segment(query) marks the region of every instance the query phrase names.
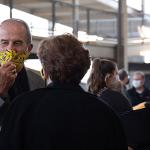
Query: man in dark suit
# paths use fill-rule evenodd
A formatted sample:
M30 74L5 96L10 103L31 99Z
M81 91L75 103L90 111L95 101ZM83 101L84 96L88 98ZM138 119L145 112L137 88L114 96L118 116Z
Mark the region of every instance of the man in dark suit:
M13 98L20 94L30 90L30 80L25 68L24 69L23 63L24 59L28 56L33 47L31 43L32 39L30 31L28 25L23 21L19 19L10 19L3 21L0 25L0 52L1 56L0 77L0 106L0 125L1 123L9 105ZM37 87L34 88L39 88L38 83L38 82L36 84L32 83ZM42 79L38 81L40 82L43 80ZM44 83L43 81L43 85L44 87Z
M150 128L149 130L150 124L150 109L148 108L143 108L143 109L132 111L127 112L121 115L121 117L120 117L122 121L125 132L128 142L128 144L136 150L149 150L150 148Z
M110 108L95 96L84 91L79 85L81 80L90 66L90 62L89 53L75 37L67 34L67 35L54 36L41 42L38 49L38 55L43 66L44 77L48 80L50 77L51 83L45 88L35 90L19 96L15 100L10 107L3 124L0 134L0 149L5 150L58 150L62 149L69 150L127 150L127 146L126 141L119 119Z

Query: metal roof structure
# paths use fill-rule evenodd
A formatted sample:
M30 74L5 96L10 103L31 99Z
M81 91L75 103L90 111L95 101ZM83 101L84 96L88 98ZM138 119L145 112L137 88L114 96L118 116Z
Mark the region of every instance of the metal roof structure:
M40 17L48 19L50 22L50 27L53 32L54 28L54 24L57 22L68 26L74 28L74 32L81 31L87 32L89 34L96 35L108 38L116 38L117 36L117 26L118 6L118 2L115 0L0 0L0 3L6 5L10 6L10 8L15 8L32 14ZM137 26L141 25L141 11L128 7L129 23L129 37L138 37L139 35L138 31Z

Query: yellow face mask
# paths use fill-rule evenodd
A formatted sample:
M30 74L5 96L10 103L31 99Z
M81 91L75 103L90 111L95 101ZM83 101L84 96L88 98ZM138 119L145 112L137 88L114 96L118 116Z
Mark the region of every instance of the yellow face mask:
M23 65L24 60L26 60L28 58L29 54L28 52L24 51L20 53L16 53L16 51L11 49L12 50L6 50L0 51L0 64L2 64L2 65L9 61L13 62L16 66L17 73L19 71L20 71Z

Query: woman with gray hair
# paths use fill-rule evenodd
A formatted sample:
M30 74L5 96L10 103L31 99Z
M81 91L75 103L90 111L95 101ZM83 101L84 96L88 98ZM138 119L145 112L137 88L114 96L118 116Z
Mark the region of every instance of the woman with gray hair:
M4 150L59 150L63 149L68 150L127 150L126 140L120 123L118 118L110 108L95 96L84 91L79 85L81 80L90 66L90 62L89 53L83 46L74 36L66 34L66 35L55 36L48 39L43 40L38 47L38 55L43 66L44 74L46 79L50 78L51 82L46 88L36 90L22 95L15 99L14 103L12 104L4 121L4 125L0 133L0 148Z

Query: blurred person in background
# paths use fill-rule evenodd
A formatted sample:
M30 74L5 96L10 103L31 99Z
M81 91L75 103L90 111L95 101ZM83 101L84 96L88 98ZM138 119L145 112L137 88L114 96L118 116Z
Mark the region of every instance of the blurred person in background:
M135 106L141 103L149 102L150 100L150 91L149 89L145 87L144 82L145 84L145 76L143 72L137 71L138 72L134 72L132 78L132 85L133 87L131 89L127 90L127 95L130 100L131 100L132 106Z
M38 55L42 64L44 73L45 79L50 79L51 83L46 88L40 89L18 96L11 105L4 121L0 134L0 149L5 150L61 150L59 149L72 150L127 150L126 138L125 138L120 121L114 112L105 104L94 95L86 92L78 85L90 66L90 62L89 53L75 37L69 34L64 34L66 35L54 36L44 40L39 44Z
M119 78L123 88L123 92L125 95L127 88L128 83L129 85L129 77L127 71L123 69L120 69L118 72Z
M143 72L138 71L133 73L132 82L133 87L127 91L128 99L130 99L132 103L134 111L131 111L122 115L120 118L121 118L126 135L128 142L129 145L135 150L149 150L150 148L150 129L149 131L150 121L149 122L150 114L150 94L149 90L145 87L144 82L145 84L145 76Z
M127 92L127 87L129 84L129 76L126 70L122 69L121 68L118 72L120 83L121 81L122 89L122 93L128 100L131 105L131 101L128 99Z
M118 113L120 114L121 113L132 110L132 108L130 104L126 98L121 92L121 84L119 80L118 74L118 70L117 65L115 62L109 60L96 58L93 61L91 73L89 78L88 81L89 92L96 95L103 100L110 106Z

